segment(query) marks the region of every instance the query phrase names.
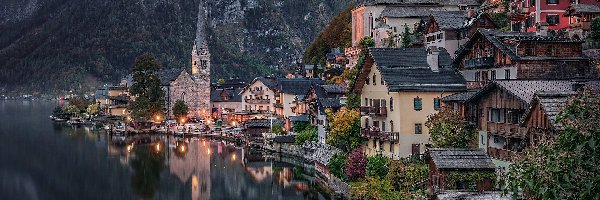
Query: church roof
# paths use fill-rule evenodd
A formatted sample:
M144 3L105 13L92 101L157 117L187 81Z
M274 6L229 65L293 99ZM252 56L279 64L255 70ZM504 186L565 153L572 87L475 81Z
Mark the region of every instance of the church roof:
M169 68L171 69L164 69L159 71L158 74L160 81L161 79L161 84L162 86L166 86L170 85L171 81L173 81L177 79L177 78L181 73L181 72L185 70L183 69Z

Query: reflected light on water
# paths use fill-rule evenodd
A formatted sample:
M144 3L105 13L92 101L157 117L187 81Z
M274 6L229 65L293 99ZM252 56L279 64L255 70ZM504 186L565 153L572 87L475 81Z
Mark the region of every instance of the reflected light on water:
M232 160L235 161L236 159L236 154L233 154L232 156Z
M159 152L161 150L161 146L160 143L157 143L155 146L155 150Z

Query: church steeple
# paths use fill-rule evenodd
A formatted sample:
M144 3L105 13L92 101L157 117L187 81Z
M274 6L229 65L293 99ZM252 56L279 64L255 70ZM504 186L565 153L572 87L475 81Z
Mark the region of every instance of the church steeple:
M198 14L197 24L197 28L193 47L192 54L192 76L204 77L202 76L210 77L210 53L208 47L206 30L207 20L207 14L205 5L204 0L200 2Z

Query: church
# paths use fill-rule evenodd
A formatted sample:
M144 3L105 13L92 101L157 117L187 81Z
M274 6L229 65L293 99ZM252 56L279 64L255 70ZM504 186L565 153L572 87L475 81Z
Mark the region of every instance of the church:
M205 8L201 2L199 9L196 36L192 50L191 57L191 71L184 69L167 69L159 71L159 76L161 80L161 87L165 93L165 109L166 113L169 118L173 117L173 107L178 100L182 100L188 105L188 116L193 117L209 118L211 113L210 106L210 94L211 90L210 79L210 54L206 37L207 37L205 29L207 16Z

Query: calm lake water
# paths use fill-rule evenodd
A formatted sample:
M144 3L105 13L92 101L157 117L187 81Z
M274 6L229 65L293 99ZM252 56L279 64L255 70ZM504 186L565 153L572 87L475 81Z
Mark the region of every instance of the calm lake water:
M52 102L34 101L0 101L0 199L6 200L11 199L287 199L324 199L310 184L310 176L302 175L302 171L310 171L288 163L271 161L277 155L266 155L219 141L190 138L185 139L156 135L137 136L133 138L112 137L101 131L95 131L82 127L76 128L63 124L53 123L48 117L56 104ZM137 145L127 145L132 141L143 141Z

